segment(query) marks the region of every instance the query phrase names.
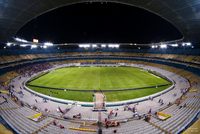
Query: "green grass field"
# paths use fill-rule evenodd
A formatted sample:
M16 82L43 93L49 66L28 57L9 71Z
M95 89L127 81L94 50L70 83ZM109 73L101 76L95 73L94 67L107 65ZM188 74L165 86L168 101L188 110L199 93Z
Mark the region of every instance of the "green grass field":
M33 85L50 87L59 88L76 89L83 90L114 90L111 92L106 92L105 94L108 101L115 101L126 100L146 96L163 90L170 86L170 83L170 82L162 78L148 72L142 69L130 67L71 67L67 68L63 68L52 71L30 82L29 84ZM92 96L93 92L66 91L60 90L51 89L51 90L47 89L29 86L29 88L41 93L53 96L59 98L72 100L85 101L92 101ZM152 86L161 85L163 84L169 84L169 85L161 87L155 88L149 88L127 91L114 91L117 89L138 88Z

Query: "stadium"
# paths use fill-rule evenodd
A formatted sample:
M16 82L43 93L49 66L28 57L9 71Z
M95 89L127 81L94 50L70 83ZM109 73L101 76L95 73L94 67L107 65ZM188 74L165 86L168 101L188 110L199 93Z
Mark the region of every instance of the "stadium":
M133 0L105 0L101 1L95 0L86 1L82 0L41 0L37 1L29 0L20 0L16 1L2 0L0 4L0 122L0 134L98 134L180 134L200 134L200 46L200 21L199 8L200 4L198 0L183 1L159 0L143 0L139 1Z

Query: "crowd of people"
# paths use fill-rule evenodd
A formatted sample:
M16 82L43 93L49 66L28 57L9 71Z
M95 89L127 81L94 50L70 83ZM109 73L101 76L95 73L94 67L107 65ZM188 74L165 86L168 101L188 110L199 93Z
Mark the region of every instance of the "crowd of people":
M50 69L52 66L52 65L48 63L44 63L42 64L35 64L27 66L17 70L17 73L22 75L23 76L30 76L41 71Z

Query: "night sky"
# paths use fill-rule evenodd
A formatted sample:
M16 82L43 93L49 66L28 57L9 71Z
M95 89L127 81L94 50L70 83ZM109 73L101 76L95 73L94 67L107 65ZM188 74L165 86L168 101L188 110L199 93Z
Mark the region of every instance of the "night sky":
M114 3L81 3L68 6L62 7L42 15L34 19L28 23L21 29L18 31L17 36L28 40L32 41L32 38L37 38L40 42L49 41L55 43L130 43L149 43L163 41L178 39L182 37L181 33L172 25L170 23L158 16L145 10L130 6Z

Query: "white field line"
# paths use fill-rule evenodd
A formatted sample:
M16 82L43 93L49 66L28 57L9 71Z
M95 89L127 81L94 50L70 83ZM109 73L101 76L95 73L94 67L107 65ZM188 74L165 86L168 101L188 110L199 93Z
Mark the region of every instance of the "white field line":
M161 78L155 75L150 73L151 75L160 79L161 79Z

